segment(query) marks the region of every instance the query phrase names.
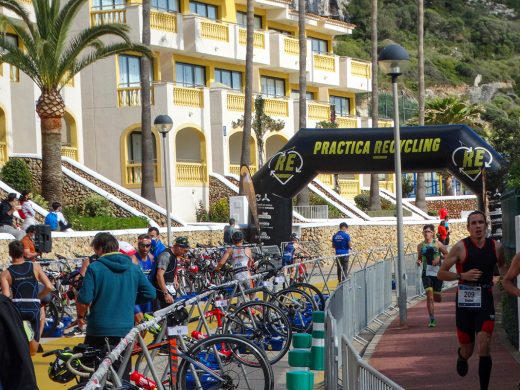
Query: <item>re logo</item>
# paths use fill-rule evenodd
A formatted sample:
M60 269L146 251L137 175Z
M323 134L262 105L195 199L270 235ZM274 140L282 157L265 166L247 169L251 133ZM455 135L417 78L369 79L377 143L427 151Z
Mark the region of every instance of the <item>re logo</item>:
M481 174L483 168L489 168L493 160L492 154L484 147L471 147L461 146L452 152L452 160L455 166L458 167L460 172L465 175L473 181L476 181Z
M277 179L283 186L293 178L295 174L301 172L303 165L303 160L300 154L294 150L285 150L287 151L280 152L274 155L269 161L268 166L270 170L270 175Z

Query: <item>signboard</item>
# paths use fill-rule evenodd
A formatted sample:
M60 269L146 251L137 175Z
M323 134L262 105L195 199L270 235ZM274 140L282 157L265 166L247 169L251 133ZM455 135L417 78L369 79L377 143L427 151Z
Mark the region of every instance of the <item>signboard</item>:
M489 202L489 210L491 233L491 238L500 241L502 240L502 213L500 195L498 192L490 197Z
M292 227L292 200L269 193L256 193L256 199L260 232L259 241L264 245L279 245L280 242L287 241L290 236Z

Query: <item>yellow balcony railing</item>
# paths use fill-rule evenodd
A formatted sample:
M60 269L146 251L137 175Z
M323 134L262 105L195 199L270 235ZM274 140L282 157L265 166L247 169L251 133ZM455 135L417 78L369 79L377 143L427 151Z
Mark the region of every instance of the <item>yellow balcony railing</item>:
M255 30L253 37L253 47L255 48L259 48L264 49L265 47L265 36L263 32L256 32ZM239 44L245 46L247 41L247 33L246 29L240 28L239 31Z
M204 107L204 102L203 89L199 88L194 88L174 86L174 104L180 106L184 106L202 108Z
M228 25L223 24L210 21L200 20L201 37L208 39L229 42L229 29Z
M298 39L296 39L288 37L284 37L284 52L285 54L294 55L299 55L299 43Z
M245 104L245 96L240 94L227 94L227 110L230 111L244 112Z
M322 183L328 186L332 187L334 182L332 174L319 174L317 177Z
M207 175L207 169L206 164L202 163L182 162L176 162L176 182L179 184L187 184L200 185L208 182Z
M392 120L385 120L379 119L378 122L378 127L393 127L393 125L394 125Z
M126 24L126 11L123 7L122 9L100 10L91 10L90 15L90 20L91 26L95 26L108 24L115 23Z
M351 72L352 76L360 77L365 78L369 78L371 77L370 70L370 64L364 62L352 61L351 64Z
M341 117L337 117L336 119L336 123L337 123L339 128L357 128L358 123L357 118Z
M313 103L308 103L307 110L308 108L308 112L307 114L309 119L313 120L322 121L329 121L330 119L330 106L325 104Z
M32 4L32 0L21 0L22 3L28 4Z
M72 159L78 161L78 149L69 145L62 145L61 150L61 156L67 157Z
M125 184L130 186L135 185L140 185L142 181L142 165L141 161L136 161L130 160L132 161L127 161L125 171L126 175L125 180ZM154 182L157 186L160 184L159 179L159 169L158 164L154 161Z
M359 178L355 179L339 179L340 194L345 197L352 198L360 193L360 185Z
M119 87L117 91L118 93L118 107L132 107L141 105L141 87L139 86L137 87ZM154 90L152 87L150 93L151 104L154 105Z
M380 180L379 183L379 187L382 189L384 189L391 192L394 192L394 181L392 180Z
M271 116L288 117L289 115L289 105L287 100L276 99L272 98L265 98L264 110L266 114Z
M7 146L6 142L0 142L0 166L2 166L8 161Z
M240 176L240 164L230 164L229 168L229 172L232 174L239 176ZM251 175L254 175L257 171L258 170L256 166L254 165L250 165L249 167Z
M313 55L314 59L314 67L319 70L330 72L335 72L336 70L335 60L335 56L331 55L319 54L314 53L316 54Z
M14 66L15 65L11 65L9 66L10 70L10 81L15 82L19 82L19 71L18 67Z
M151 29L175 33L177 30L177 17L175 13L167 12L163 12L155 10L151 10L150 15L150 25Z

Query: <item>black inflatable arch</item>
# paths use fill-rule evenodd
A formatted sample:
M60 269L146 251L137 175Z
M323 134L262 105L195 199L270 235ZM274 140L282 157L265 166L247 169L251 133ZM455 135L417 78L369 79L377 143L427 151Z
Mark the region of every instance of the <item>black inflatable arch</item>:
M268 244L286 241L291 231L292 210L290 200L302 190L318 173L394 173L394 141L393 128L356 128L354 129L302 129L296 133L282 149L268 160L264 166L252 177L256 194L262 241ZM503 164L502 157L488 144L470 128L465 125L442 125L437 126L401 127L401 162L402 172L427 172L443 170L449 171L476 194L480 194L482 190L482 175L484 170L490 172L499 171Z

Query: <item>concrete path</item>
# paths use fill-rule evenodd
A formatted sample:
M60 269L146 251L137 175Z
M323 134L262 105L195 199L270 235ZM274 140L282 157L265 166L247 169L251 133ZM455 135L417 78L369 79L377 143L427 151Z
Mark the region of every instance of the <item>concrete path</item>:
M467 376L463 378L456 373L457 344L455 322L455 288L443 293L443 303L435 303L435 314L437 321L437 328L427 328L428 318L425 301L420 301L408 310L408 325L407 329L400 328L398 317L390 324L378 341L374 351L370 358L369 363L388 377L406 389L439 389L446 390L479 389L478 370L478 357L475 352L469 363L469 371ZM519 361L515 360L519 354L515 352L505 338L504 331L499 328L503 325L497 323L493 335L491 351L493 366L489 389L510 390L519 390L520 374L520 366Z

